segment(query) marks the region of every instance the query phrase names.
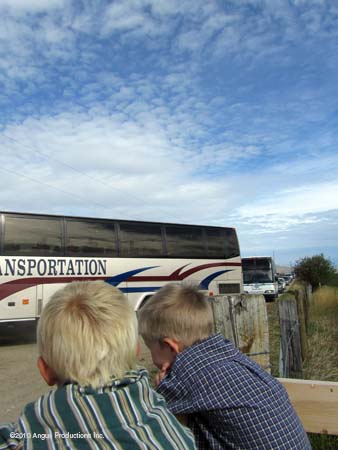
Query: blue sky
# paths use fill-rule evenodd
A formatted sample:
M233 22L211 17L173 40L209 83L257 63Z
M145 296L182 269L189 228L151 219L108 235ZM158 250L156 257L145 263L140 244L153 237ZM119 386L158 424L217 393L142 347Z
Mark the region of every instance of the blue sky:
M322 252L338 265L338 3L334 0L169 0L134 0L112 1L90 0L0 0L0 205L3 210L233 226L237 228L242 255L274 254L277 263L287 265L302 257Z

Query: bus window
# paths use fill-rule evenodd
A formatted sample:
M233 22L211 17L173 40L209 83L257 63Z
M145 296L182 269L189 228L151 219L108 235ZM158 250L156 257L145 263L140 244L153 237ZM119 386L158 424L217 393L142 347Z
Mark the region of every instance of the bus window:
M15 216L5 215L5 227L3 243L3 249L4 255L23 255L38 256L42 255L47 256L57 256L63 254L62 244L61 221L58 219L33 216L29 217L25 216Z
M208 251L207 256L211 258L224 259L235 257L239 256L240 253L236 233L233 229L229 228L226 229L222 228L205 228L206 235L207 239L207 245Z
M198 227L181 226L171 225L166 225L166 243L168 256L174 258L206 258L206 251L205 242L203 235L202 228Z
M70 219L66 221L66 255L69 256L117 256L117 251L115 227L113 222L78 220Z
M163 257L163 250L161 226L156 224L132 223L125 223L121 222L119 235L120 253L120 257Z
M258 258L255 260L256 264L256 269L259 270L271 270L271 260L267 258Z

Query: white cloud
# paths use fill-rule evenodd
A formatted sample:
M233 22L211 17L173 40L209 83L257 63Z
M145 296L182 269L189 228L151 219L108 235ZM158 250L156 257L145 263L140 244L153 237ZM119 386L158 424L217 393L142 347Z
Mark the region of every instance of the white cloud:
M260 236L260 240L277 238L281 241L289 230L316 230L329 224L326 219L336 207L338 162L335 154L337 135L335 130L337 89L335 84L337 63L336 44L338 8L331 2L310 1L278 2L241 0L225 7L224 2L197 0L134 0L107 2L77 2L0 0L0 100L3 106L0 133L0 167L4 188L0 193L2 207L56 212L207 223L239 226L250 236Z
M64 6L65 0L0 0L0 8L6 8L13 12L34 12L32 13L51 10L58 8L62 8Z
M279 231L287 231L299 225L321 223L326 220L321 214L327 214L338 209L338 182L323 182L315 184L309 184L299 187L292 187L278 191L274 190L261 199L259 198L251 204L245 204L239 207L235 215L239 222L246 226L254 226L257 234L275 233Z
M171 216L173 221L179 218L187 222L203 221L204 213L208 213L208 221L215 219L215 213L219 216L219 206L225 192L230 190L228 183L195 179L188 160L184 164L179 157L182 150L180 147L173 147L165 131L156 124L139 124L134 122L121 121L119 117L110 116L93 118L79 114L60 114L60 116L26 120L23 124L9 127L5 130L1 139L2 147L0 158L2 170L10 170L7 174L8 183L20 193L21 203L30 204L35 192L40 191L39 205L44 205L47 209L49 195L53 197L53 204L60 210L62 204L67 211L72 203L83 213L99 205L114 205L128 217L151 218L145 214L152 210L152 217L164 220ZM30 178L16 183L20 167L25 168L21 172ZM5 198L0 194L3 204L6 204ZM108 214L101 207L101 215ZM28 183L31 189L23 188ZM70 195L74 191L74 198ZM41 206L37 209L44 210Z
M302 257L322 253L327 257L337 261L338 255L337 235L338 217L338 209L316 214L315 216L310 214L304 216L299 222L289 223L287 227L287 232L282 229L277 229L273 232L264 232L264 219L261 229L258 223L238 224L237 232L238 231L241 247L242 255L246 256L254 254L265 254L274 255L277 263L287 264L292 263Z

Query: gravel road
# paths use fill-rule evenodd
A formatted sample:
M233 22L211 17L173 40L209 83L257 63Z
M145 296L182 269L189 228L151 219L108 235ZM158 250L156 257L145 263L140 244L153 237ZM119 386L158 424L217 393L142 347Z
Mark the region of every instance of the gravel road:
M19 332L12 331L1 337L0 339L0 423L16 420L23 406L45 392L48 387L40 377L36 363L37 357L37 347L35 341L35 330L30 327Z
M6 333L6 336L0 337L0 423L12 421L16 421L22 409L27 403L35 400L41 395L50 389L43 380L40 375L36 363L38 354L35 339L35 329L30 328L17 332ZM148 370L153 371L149 353L141 341L141 349L140 364L148 368Z

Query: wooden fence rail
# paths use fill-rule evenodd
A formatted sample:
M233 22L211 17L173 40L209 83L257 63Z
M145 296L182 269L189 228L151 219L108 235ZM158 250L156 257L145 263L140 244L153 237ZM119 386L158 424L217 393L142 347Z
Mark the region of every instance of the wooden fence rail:
M285 387L292 403L307 432L323 434L338 435L338 382L330 382L306 380L295 379L279 378L279 379Z

